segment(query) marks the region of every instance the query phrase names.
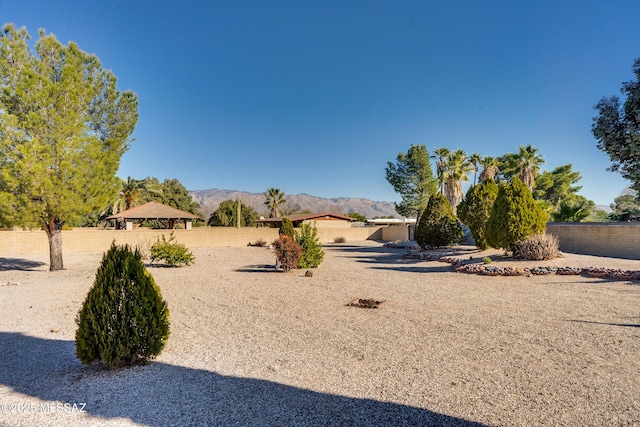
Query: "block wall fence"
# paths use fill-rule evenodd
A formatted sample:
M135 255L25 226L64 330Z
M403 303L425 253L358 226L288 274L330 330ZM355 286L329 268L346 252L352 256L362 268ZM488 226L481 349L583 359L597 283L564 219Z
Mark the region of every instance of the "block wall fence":
M191 248L230 247L246 246L260 239L270 243L278 237L278 228L262 228L199 227L189 230L135 229L131 231L119 230L100 230L92 228L76 228L62 231L62 243L63 253L94 252L105 252L114 240L118 244L128 244L132 246L148 247L163 235L168 239L172 230L177 241ZM0 230L0 257L34 254L49 254L48 237L43 230ZM394 227L376 226L378 227L328 228L318 228L318 237L322 243L332 243L336 237L344 237L346 241L379 240L406 240L408 233L405 227Z
M640 259L640 224L634 223L547 223L547 232L559 238L561 252L631 259ZM63 253L92 252L105 252L114 240L118 244L147 247L164 234L167 239L172 230L160 230L138 229L132 231L116 230L100 230L89 228L77 228L63 231ZM226 227L199 227L191 230L173 230L176 240L190 248L245 246L260 239L269 243L277 238L278 228L242 228L238 229ZM380 226L375 227L331 228L318 228L318 235L321 243L332 243L336 237L344 237L347 242L367 240L390 241L409 240L409 226ZM45 232L41 230L28 231L20 230L0 230L0 257L34 254L49 254L48 242Z
M631 259L640 259L640 223L634 222L628 223L547 223L547 233L555 235L559 241L561 251L571 253Z

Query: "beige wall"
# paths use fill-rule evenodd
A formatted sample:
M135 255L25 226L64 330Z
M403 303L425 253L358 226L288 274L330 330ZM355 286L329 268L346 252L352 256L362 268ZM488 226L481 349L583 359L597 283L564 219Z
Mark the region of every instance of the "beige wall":
M404 241L409 239L409 226L403 225L392 225L381 229L381 240L386 241Z
M118 244L128 244L132 246L148 247L164 234L168 240L171 230L160 230L136 229L132 231L118 230L99 230L91 228L77 228L70 230L64 230L62 236L63 253L90 252L105 252L114 240ZM262 227L258 228L204 227L198 227L191 230L173 230L176 240L190 248L240 246L245 246L260 239L270 243L278 237L278 229ZM0 257L12 256L26 254L45 254L49 253L48 240L44 231L2 230L0 234ZM381 240L382 236L380 231L381 227L355 227L351 228L318 228L318 237L322 243L332 243L336 237L344 237L346 241Z
M558 237L560 244L560 248L563 252L636 259L640 259L640 223L547 223L547 232ZM63 231L63 253L86 252L102 252L107 250L113 240L118 244L129 244L133 246L148 246L163 234L169 239L170 230L158 230L138 229L133 231L115 230L100 230L89 228L77 228ZM173 230L177 241L183 243L189 248L210 247L243 246L261 239L269 243L276 239L278 234L278 228L244 228L238 229L226 227L198 227L191 230ZM385 241L408 240L408 226L378 226L373 227L331 228L318 228L318 237L322 243L332 243L337 237L344 237L346 241L377 240ZM0 230L0 257L30 254L47 254L49 250L47 237L44 231Z
M640 224L636 223L547 223L547 232L558 237L561 251L572 253L632 259L640 259Z

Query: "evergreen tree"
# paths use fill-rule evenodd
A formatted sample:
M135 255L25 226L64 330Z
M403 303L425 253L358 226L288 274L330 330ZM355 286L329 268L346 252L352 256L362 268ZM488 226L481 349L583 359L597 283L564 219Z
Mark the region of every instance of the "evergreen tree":
M130 91L119 92L116 87L116 78L111 71L104 70L97 57L84 52L73 42L64 47L53 35L46 35L43 29L32 51L28 31L8 23L0 35L0 178L0 209L2 222L21 226L42 228L48 236L50 252L50 271L63 269L61 232L64 225L80 221L83 217L109 205L119 191L119 181L116 176L121 156L128 148L138 116L138 97Z
M532 194L528 187L516 175L510 183L501 183L486 227L486 241L491 247L512 250L515 244L534 234L539 234L545 231L548 215L534 199Z
M279 230L279 235L285 235L291 238L291 239L295 241L296 239L296 233L292 222L288 218L284 218L283 217L281 226Z
M296 240L300 245L302 249L302 255L298 261L298 266L301 268L314 268L319 266L323 260L324 254L317 233L317 227L315 225L306 224L302 224L299 233L297 233Z
M622 84L621 93L627 97L622 101L616 96L602 98L594 108L598 111L598 115L593 119L592 132L597 141L597 148L604 152L609 156L612 163L608 170L621 173L622 177L631 181L631 188L640 192L640 57L634 60L632 70L636 79Z
M488 245L485 237L487 224L496 198L498 193L498 187L492 179L484 181L480 184L470 187L466 194L465 199L459 204L457 213L460 219L464 224L468 226L474 239L476 246L482 250L487 249Z
M395 163L387 162L386 175L387 180L401 197L402 201L396 204L396 211L401 215L408 217L418 217L426 207L430 196L437 191L437 181L432 172L429 154L425 145L412 145L407 153L399 153Z
M132 252L127 245L118 247L114 243L104 255L93 285L89 292L76 320L78 327L76 334L76 356L86 365L98 360L108 367L114 368L143 363L156 356L162 351L169 335L168 309L153 278L145 268L138 250Z
M427 207L420 217L416 231L416 241L422 249L435 248L459 243L463 236L463 230L461 224L455 216L451 207L446 197L439 193L435 193L429 200Z

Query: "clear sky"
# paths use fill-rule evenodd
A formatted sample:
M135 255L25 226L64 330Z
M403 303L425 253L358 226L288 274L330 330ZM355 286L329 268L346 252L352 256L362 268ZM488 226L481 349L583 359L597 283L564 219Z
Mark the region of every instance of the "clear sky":
M383 201L400 200L385 179L385 165L412 144L425 144L431 153L438 146L495 156L517 151L519 145L535 145L546 160L545 171L569 163L583 176L581 194L599 204L609 204L629 184L617 174L606 171L610 159L598 149L590 131L595 104L603 96L618 95L621 83L632 79L631 65L640 54L640 3L636 0L485 0L325 0L141 1L81 0L0 0L0 22L25 26L36 40L39 27L55 34L61 42L75 41L81 49L94 54L118 77L118 88L136 91L140 104L134 143L122 159L119 176L141 179L148 176L179 179L189 190L214 188L261 192L275 186L290 194L305 193L322 197L360 197Z

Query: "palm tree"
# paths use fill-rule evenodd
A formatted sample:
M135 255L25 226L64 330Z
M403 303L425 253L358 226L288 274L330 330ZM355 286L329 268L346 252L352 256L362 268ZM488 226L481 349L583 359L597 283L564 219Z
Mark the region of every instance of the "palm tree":
M472 167L472 169L474 173L474 179L473 183L474 187L476 185L476 181L477 173L479 170L479 165L481 164L482 158L480 154L478 153L473 153L469 158L468 160Z
M544 164L544 161L541 155L537 154L538 148L534 147L531 145L527 145L526 147L520 146L518 154L513 158L515 159L519 177L525 185L527 185L530 190L533 190L535 183L535 177L538 173L540 164Z
M498 159L490 156L486 156L479 162L483 167L482 171L479 178L481 183L483 183L489 180L494 180L495 176L499 172L498 163L499 163Z
M431 157L436 159L436 176L438 181L438 185L440 193L444 195L444 184L448 177L446 176L447 166L447 159L450 155L450 151L447 147L442 147L434 150L434 156Z
M281 216L280 210L282 206L286 203L285 197L285 193L278 188L270 188L264 193L265 197L265 201L264 204L268 207L269 211L269 218L276 218Z
M459 149L449 153L445 161L446 168L443 174L444 177L446 177L444 191L444 193L455 214L457 206L461 201L463 197L462 186L462 181L468 180L467 173L474 169L466 154L463 150Z
M137 180L129 177L125 180L120 178L121 185L121 189L112 207L112 214L116 214L136 206L142 201L143 193L150 194L162 194L162 189L159 184L148 178L141 180Z

